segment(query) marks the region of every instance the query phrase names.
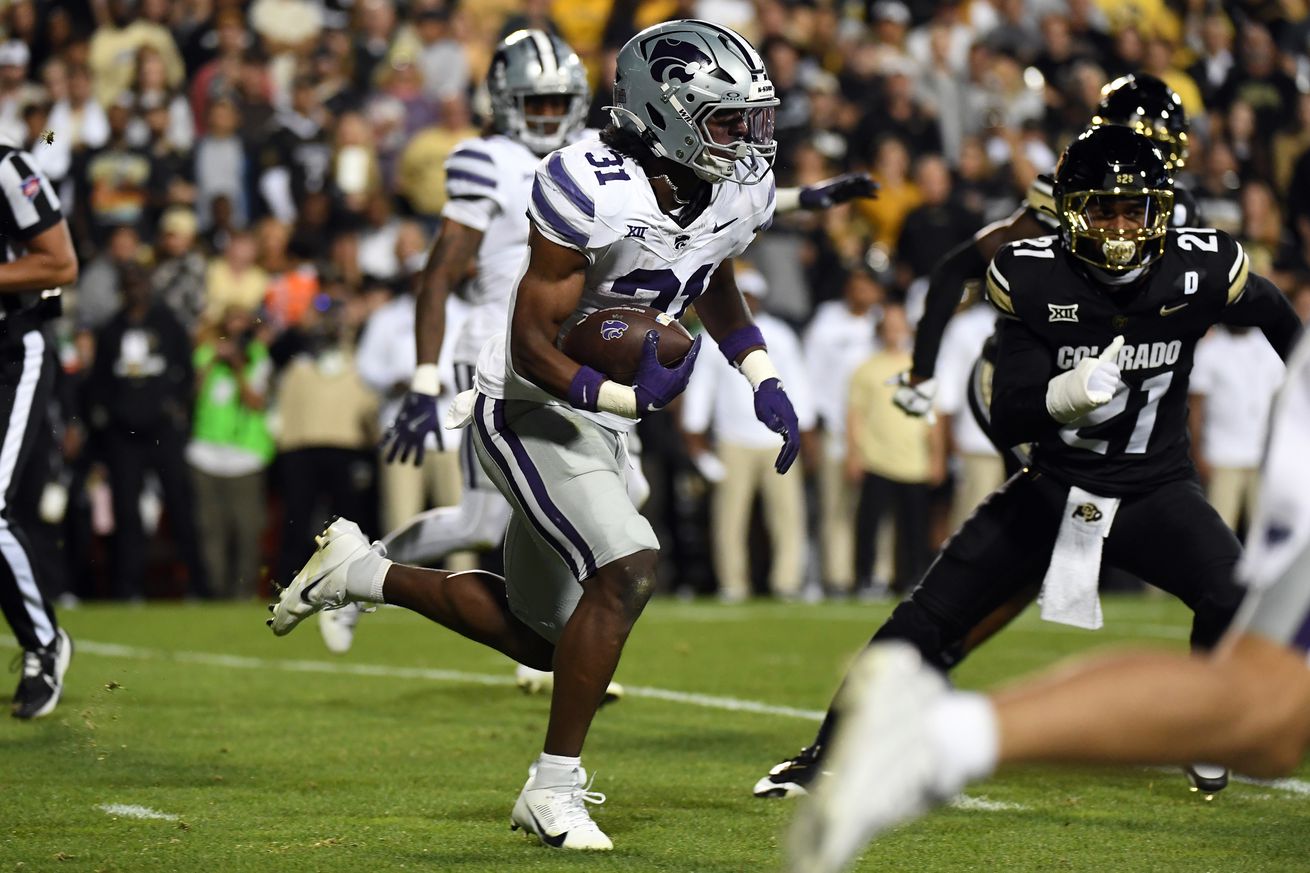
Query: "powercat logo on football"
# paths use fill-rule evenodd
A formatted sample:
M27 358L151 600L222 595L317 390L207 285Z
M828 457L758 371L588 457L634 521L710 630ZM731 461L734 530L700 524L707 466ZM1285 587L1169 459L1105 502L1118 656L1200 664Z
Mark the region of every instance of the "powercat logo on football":
M627 323L620 320L605 320L601 326L600 332L603 339L609 341L620 339L625 334L629 327Z
M1181 354L1181 341L1174 340L1167 343L1163 342L1143 343L1132 345L1125 345L1120 351L1117 361L1119 368L1124 371L1148 369L1176 364ZM1100 346L1061 346L1057 353L1057 366L1063 370L1072 369L1081 360L1099 355L1101 351Z

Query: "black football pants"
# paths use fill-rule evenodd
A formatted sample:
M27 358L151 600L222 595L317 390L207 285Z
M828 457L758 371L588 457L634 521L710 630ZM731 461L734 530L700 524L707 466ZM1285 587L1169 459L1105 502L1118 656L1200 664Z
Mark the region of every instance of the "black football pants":
M34 559L31 541L19 522L27 513L15 505L21 488L32 475L44 475L47 458L34 448L49 437L48 409L56 371L55 357L45 330L38 328L22 330L16 325L0 325L0 463L0 606L21 648L28 650L51 644L58 632L53 607L43 594L38 579L42 564Z
M875 634L873 640L904 639L914 644L928 661L945 670L954 666L953 655L966 633L1019 591L1042 583L1065 509L1068 487L1039 472L1031 471L1016 475L990 496L952 538L911 595ZM1217 643L1241 601L1245 589L1233 580L1233 570L1241 551L1236 537L1209 505L1197 481L1189 479L1169 483L1147 493L1122 499L1102 553L1102 563L1127 571L1176 596L1194 611L1191 646L1205 650Z

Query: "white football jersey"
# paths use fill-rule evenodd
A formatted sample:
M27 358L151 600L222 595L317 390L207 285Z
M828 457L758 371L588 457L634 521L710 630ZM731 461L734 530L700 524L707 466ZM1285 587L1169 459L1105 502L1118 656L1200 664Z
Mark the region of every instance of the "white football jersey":
M752 186L729 181L713 185L710 203L685 226L661 210L647 176L637 160L614 152L597 139L586 139L552 153L538 166L530 194L528 216L540 233L557 244L578 250L587 258L583 293L570 321L605 307L628 304L646 305L678 318L705 288L712 273L726 259L739 256L772 219L776 191L773 178ZM488 396L560 404L567 403L514 373L506 347L510 340L490 341L478 361L478 389ZM633 423L616 415L597 413L596 418L611 427L625 429Z
M472 138L459 144L448 156L445 166L448 198L441 216L484 233L476 257L476 273L461 294L471 305L469 316L455 341L455 361L475 363L479 349L491 335L504 330L506 309L526 256L529 230L527 211L534 171L541 159L521 143L500 134Z

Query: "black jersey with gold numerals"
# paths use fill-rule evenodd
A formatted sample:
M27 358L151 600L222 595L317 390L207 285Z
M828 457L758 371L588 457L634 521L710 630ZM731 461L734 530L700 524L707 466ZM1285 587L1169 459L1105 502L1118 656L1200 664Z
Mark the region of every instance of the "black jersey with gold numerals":
M1055 236L1019 241L1001 248L987 271L987 296L1002 316L992 412L994 421L1016 410L1013 398L1023 397L1022 410L1043 423L1027 436L1035 440L1033 466L1067 482L1107 495L1141 493L1161 483L1192 475L1187 430L1187 393L1195 345L1215 322L1226 321L1229 308L1241 298L1247 286L1249 263L1240 245L1225 233L1212 229L1170 228L1164 253L1143 280L1121 290L1090 279L1084 264L1066 252ZM1126 339L1118 358L1123 384L1110 402L1064 427L1045 416L1044 389L1049 379L1074 367L1082 358L1098 355L1119 334ZM1007 391L1007 402L999 403L1001 391Z

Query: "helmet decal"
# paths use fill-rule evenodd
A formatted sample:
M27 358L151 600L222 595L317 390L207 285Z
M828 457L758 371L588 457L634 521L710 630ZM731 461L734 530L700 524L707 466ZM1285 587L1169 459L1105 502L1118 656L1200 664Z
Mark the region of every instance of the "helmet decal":
M685 38L661 35L654 38L645 51L653 78L661 83L675 80L683 84L690 83L694 78L695 72L711 70L715 65L712 57Z
M778 147L774 136L777 97L761 57L747 41L729 29L709 22L689 19L665 22L643 30L624 45L617 56L614 104L608 108L617 126L639 134L656 155L691 168L700 178L713 183L732 181L742 184L756 184L768 177Z

